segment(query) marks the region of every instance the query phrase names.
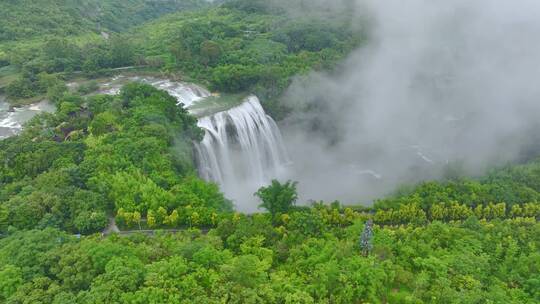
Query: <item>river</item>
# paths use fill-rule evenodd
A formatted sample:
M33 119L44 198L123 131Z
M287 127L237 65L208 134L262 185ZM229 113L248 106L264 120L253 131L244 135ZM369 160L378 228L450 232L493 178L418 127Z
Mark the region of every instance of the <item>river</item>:
M46 101L42 101L34 104L13 108L11 108L5 97L0 95L0 140L18 134L22 130L24 123L28 121L36 115L42 112L55 112L55 106Z

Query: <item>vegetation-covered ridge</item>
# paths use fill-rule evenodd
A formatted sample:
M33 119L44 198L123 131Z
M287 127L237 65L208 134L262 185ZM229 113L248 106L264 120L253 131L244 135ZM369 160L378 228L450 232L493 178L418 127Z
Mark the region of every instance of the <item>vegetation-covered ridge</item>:
M1 157L5 160L0 173L0 300L7 303L406 303L537 303L540 299L540 256L538 184L540 162L498 169L481 179L425 183L378 202L373 208L343 207L337 202L327 205L321 202L309 207L296 206L296 182L275 182L255 193L268 213L248 215L232 212L231 205L213 184L208 184L193 175L190 144L202 136L192 116L177 106L173 97L148 85L134 83L126 85L119 96L82 97L66 95L59 100L57 114L45 114L34 118L21 135L0 142ZM100 233L76 238L73 233L91 234L102 230L113 214L123 229L158 229L154 236L136 235L103 237ZM182 228L176 233L159 233L159 229Z
M199 9L210 6L209 2L202 0L130 0L124 1L90 0L81 1L65 0L45 0L39 1L12 0L0 2L0 94L6 94L12 104L27 104L46 98L45 94L49 89L50 83L44 83L39 79L54 74L56 78L63 81L73 72L83 72L87 76L94 77L102 70L143 63L133 51L133 46L122 37L125 32L135 26L169 13L186 10Z
M246 92L254 93L261 98L265 107L274 117L279 118L286 114L287 109L279 102L279 98L284 90L288 87L293 76L313 70L327 70L333 67L365 38L362 31L351 26L351 12L344 10L328 12L323 16L323 10L304 10L301 16L294 16L282 6L298 8L302 7L302 1L252 1L243 0L227 2L221 6L200 11L174 14L146 24L133 33L133 39L149 65L157 65L163 69L180 71L191 78L206 82L213 90L231 93Z
M193 169L191 150L192 141L201 139L202 131L196 125L196 119L188 114L186 110L176 106L176 100L165 92L146 85L133 83L125 86L119 96L106 96L102 95L85 98L75 95L66 95L58 101L58 110L56 114L43 114L30 122L21 135L0 141L0 158L4 160L0 168L0 231L4 233L11 228L24 229L54 227L75 233L90 233L103 230L108 222L108 215L120 210L145 212L163 207L169 210L179 208L181 217L187 204L206 221L214 214L230 210L231 206L219 191L217 186L205 183L197 178Z
M97 36L72 38L62 35L34 44L20 43L5 49L0 58L4 65L14 65L20 72L20 77L4 89L11 100L27 98L46 93L50 87L39 80L46 74L55 74L60 81L67 76L66 72L81 71L87 76L94 77L108 69L136 65L159 70L183 74L185 78L206 84L213 90L229 93L254 93L261 98L266 109L278 119L287 113L287 109L279 101L282 92L288 87L293 76L313 70L331 69L341 59L360 43L364 37L361 31L351 27L351 13L346 11L332 12L321 18L321 11L307 11L300 17L292 18L288 11L280 8L284 1L271 2L242 0L238 1L229 1L222 5L191 11L185 11L165 16L119 35L113 35L108 39ZM288 6L300 6L301 1L292 1Z
M424 225L374 226L371 234L366 233L365 216L344 223L341 216L331 216L333 208L320 207L294 212L276 219L270 214L257 214L249 217L239 214L230 219L222 219L216 228L205 234L197 230L187 230L174 234L160 234L150 237L143 235L101 237L97 235L77 239L56 229L34 230L14 232L0 241L0 297L7 303L318 303L537 303L540 299L539 270L540 225L533 217L484 221L471 217L464 221L445 223L437 221ZM364 235L373 235L364 240Z
M100 0L43 0L39 1L23 0L8 0L0 2L0 43L11 41L30 39L42 36L53 36L65 37L91 33L110 32L120 32L149 20L154 19L162 15L184 9L192 9L201 7L207 2L195 0L162 0L158 1L148 0L127 0L122 1Z
M96 91L96 82L90 81L73 94L64 83L71 76L91 78L106 74L109 69L134 65L150 70L177 73L228 93L208 100L207 104L232 105L248 93L256 93L273 116L280 119L287 111L278 98L294 76L315 69L330 69L363 39L363 33L350 25L349 0L335 0L343 5L327 5L328 1L282 0L229 0L218 6L168 15L143 25L142 22L176 9L199 7L201 1L173 1L45 0L41 1L3 0L0 7L0 93L19 100L45 95L58 108L55 114L41 114L29 122L21 134L0 142L0 303L19 304L27 303L78 304L103 303L284 303L540 303L540 159L494 170L482 178L434 181L404 188L368 207L316 202L308 206L299 206L295 181L275 182L256 191L252 202L267 211L248 215L237 213L216 185L197 178L193 165L192 143L203 138L195 117L177 105L175 98L151 86L138 83L126 84L118 96L80 96ZM114 219L124 233L102 233ZM100 36L100 31L123 31L129 31ZM135 232L150 228L152 236Z

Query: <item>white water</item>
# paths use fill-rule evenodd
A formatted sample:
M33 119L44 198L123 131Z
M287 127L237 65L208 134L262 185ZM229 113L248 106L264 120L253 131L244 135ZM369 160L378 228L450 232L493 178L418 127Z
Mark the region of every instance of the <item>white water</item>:
M166 79L151 77L142 77L138 76L128 77L121 75L119 75L112 78L110 82L102 84L99 92L105 94L114 95L118 94L125 83L132 81L145 83L167 92L178 100L178 104L182 104L186 107L188 107L212 94L204 88L191 83L177 82Z
M9 105L1 95L0 97L0 140L18 134L23 128L24 123L28 121L36 115L42 112L54 112L54 106L45 101L38 103L15 108L11 110Z
M195 144L196 156L200 176L205 179L219 184L227 197L233 199L238 209L242 211L248 212L257 211L257 204L253 194L257 189L269 183L271 179L281 177L285 172L285 168L289 161L282 141L281 134L276 124L270 116L266 115L256 96L250 96L240 105L223 112L200 118L198 125L206 131L203 141Z

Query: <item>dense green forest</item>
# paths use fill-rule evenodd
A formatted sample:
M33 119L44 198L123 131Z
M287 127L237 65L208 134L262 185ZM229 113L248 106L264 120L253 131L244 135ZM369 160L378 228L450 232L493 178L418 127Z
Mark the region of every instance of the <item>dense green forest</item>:
M149 61L168 70L179 70L189 77L207 82L215 90L228 92L249 91L254 92L266 102L276 99L288 85L292 76L312 70L330 69L339 60L361 42L363 36L360 29L355 31L350 25L351 17L346 11L332 12L329 16L321 16L318 10L311 11L307 10L298 18L293 18L276 7L261 1L234 1L208 11L171 15L142 27L133 35L137 45L142 46L141 51ZM302 1L292 1L290 6Z
M20 0L8 0L0 2L0 43L16 40L22 40L50 35L64 37L90 33L111 32L119 32L124 31L131 27L165 14L185 9L195 9L203 6L206 2L195 0L183 0L179 1L171 0L156 1L148 0L126 0L122 1L102 0L52 0L42 1Z
M286 224L276 227L267 215L241 216L235 220L221 222L217 229L205 234L195 230L174 234L143 235L103 238L96 236L79 239L54 229L19 231L0 241L0 295L6 303L382 303L537 303L540 299L539 239L540 227L534 219L511 219L486 222L471 218L465 221L446 224L437 221L423 226L375 227L372 253L368 256L362 256L358 238L364 228L362 219L343 225L323 221L317 211L293 214Z
M40 75L51 74L60 79L65 80L68 74L74 71L83 71L94 76L98 69L111 68L135 64L135 58L131 48L121 36L129 29L160 16L179 11L199 9L209 6L209 2L202 0L166 0L162 1L144 0L113 1L99 0L76 1L72 0L50 0L42 1L10 0L0 2L0 93L6 93L13 104L33 102L33 97L44 98L48 85L39 81Z
M25 41L3 49L4 57L0 59L4 64L17 68L19 76L6 84L4 89L11 100L24 99L46 94L52 86L39 80L47 76L65 80L74 72L79 71L90 77L106 74L109 69L135 65L148 67L153 70L178 74L185 79L202 83L217 91L237 93L249 91L258 95L269 112L277 118L282 118L288 110L278 101L281 94L288 86L293 76L313 70L328 70L363 40L362 29L351 26L351 15L345 11L327 12L318 10L306 11L301 17L291 19L289 14L277 4L246 0L232 2L199 10L171 14L128 31L112 35L107 39L100 36L79 36L67 37L62 35L29 45ZM292 1L287 7L299 6L302 1Z
M540 299L540 244L538 219L540 215L540 161L497 169L480 179L427 182L379 201L371 208L318 203L308 207L296 206L296 182L274 183L256 193L267 213L247 215L236 213L215 185L206 183L194 176L188 142L199 139L202 133L195 125L195 119L177 106L171 96L148 85L128 84L118 96L64 96L59 100L57 114L44 114L32 120L22 134L0 142L1 157L5 160L0 176L0 225L3 236L0 243L0 299L7 303L255 303L537 303ZM107 226L110 216L115 216L122 230L159 229L152 235L141 234L102 236L99 232ZM373 232L366 234L366 222L374 220ZM181 228L179 232L167 232L171 228ZM77 232L88 236L76 237Z
M79 96L66 96L58 104L57 114L37 117L27 127L22 135L0 141L0 154L5 163L0 169L0 228L3 232L10 227L21 229L52 226L75 233L90 233L100 231L108 224L107 214L114 210L147 214L147 212L178 209L181 221L197 211L203 224L209 223L216 212L230 211L231 205L219 192L217 186L205 183L196 178L192 163L191 140L199 140L203 133L196 125L196 119L176 105L176 100L164 92L147 85L133 84L125 87L118 97L100 96L84 99ZM187 209L191 210L189 214L185 214Z
M537 303L540 299L539 229L540 203L514 204L528 211L516 212L514 207L511 211L492 212L464 217L428 220L414 201L400 207L394 224L375 224L371 233L366 234L366 221L372 217L371 213L358 212L335 203L329 206L317 204L309 208L296 208L292 206L294 184L275 184L259 192L265 203L286 208L270 208L277 213L246 215L236 214L220 219L209 233L194 228L173 234L165 232L151 236L141 235L103 237L99 235L77 238L53 227L42 230L13 231L0 242L0 259L3 266L0 271L1 297L8 303L320 303ZM292 199L276 200L275 191L287 193L277 197ZM456 197L464 193L452 192Z
M363 25L353 25L347 6L325 6L322 0L308 6L304 0L241 0L206 2L184 0L170 1L47 0L41 1L4 0L0 7L0 93L6 93L12 102L43 96L56 105L57 112L40 114L27 123L21 134L0 141L0 303L439 303L540 303L540 159L499 167L478 178L452 177L405 187L367 207L359 202L299 202L295 181L275 181L254 193L253 204L260 204L261 212L247 215L235 211L233 203L224 197L217 185L201 180L194 169L192 143L201 140L203 133L192 116L172 96L149 85L129 82L117 96L89 95L95 88L83 87L77 92L69 91L65 83L75 77L92 78L110 74L113 68L135 65L209 85L213 90L234 93L257 93L273 117L282 118L289 111L279 101L294 76L316 70L330 70L366 38ZM109 233L114 221L122 231ZM110 33L108 38L99 35L102 30Z

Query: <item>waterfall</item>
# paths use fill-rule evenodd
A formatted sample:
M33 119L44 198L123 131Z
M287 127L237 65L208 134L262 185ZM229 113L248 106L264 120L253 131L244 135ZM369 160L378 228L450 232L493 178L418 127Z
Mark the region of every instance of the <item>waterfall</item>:
M245 99L242 104L231 109L208 116L199 119L198 125L205 130L205 136L201 143L196 143L195 148L198 168L200 176L204 179L218 183L226 195L234 200L238 207L244 211L256 211L255 199L252 194L260 187L269 183L271 179L276 178L283 174L285 167L289 161L284 147L279 129L273 119L265 113L257 97L252 95Z
M243 100L240 105L210 115L199 117L198 126L205 130L205 135L201 143L194 143L196 162L200 177L206 180L217 183L226 197L233 200L239 210L246 212L253 212L257 210L257 202L253 195L260 187L269 184L272 179L285 176L285 169L289 162L278 127L272 118L265 113L257 96L251 95ZM207 90L194 84L178 82L152 77L127 77L119 75L100 86L100 92L107 94L118 94L123 84L129 81L137 81L149 84L166 91L173 96L193 114L197 116L204 112L205 108L192 108L196 105L210 97L211 93Z

